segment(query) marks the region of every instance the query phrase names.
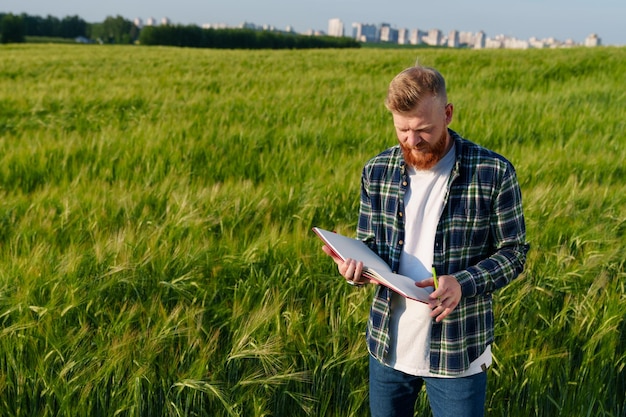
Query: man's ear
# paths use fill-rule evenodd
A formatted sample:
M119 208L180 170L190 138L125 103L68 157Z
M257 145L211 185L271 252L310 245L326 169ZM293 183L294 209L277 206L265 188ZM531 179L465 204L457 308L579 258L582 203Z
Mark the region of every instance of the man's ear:
M445 108L446 120L446 126L451 123L454 111L454 106L452 103L448 103Z

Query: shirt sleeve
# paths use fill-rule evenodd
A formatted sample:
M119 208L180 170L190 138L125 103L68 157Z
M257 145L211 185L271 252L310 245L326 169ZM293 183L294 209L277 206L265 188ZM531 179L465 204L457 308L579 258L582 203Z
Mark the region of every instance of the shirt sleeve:
M523 271L529 246L526 241L525 223L522 204L521 192L515 171L511 164L507 163L502 178L494 195L489 227L493 250L491 255L475 264L453 274L460 284L465 298L481 294L489 293L508 284Z
M357 239L363 240L371 247L373 243L372 242L374 235L372 228L372 205L368 186L369 182L367 166L363 168L361 178L360 199L359 216L357 228Z

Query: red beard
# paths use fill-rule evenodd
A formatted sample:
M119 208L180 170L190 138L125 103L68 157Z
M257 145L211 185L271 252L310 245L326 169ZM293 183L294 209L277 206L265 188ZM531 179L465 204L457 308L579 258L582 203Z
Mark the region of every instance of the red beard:
M406 163L418 170L427 170L433 167L442 159L445 154L447 146L447 129L444 129L441 136L435 143L431 144L422 141L417 147L410 148L400 143L404 157Z

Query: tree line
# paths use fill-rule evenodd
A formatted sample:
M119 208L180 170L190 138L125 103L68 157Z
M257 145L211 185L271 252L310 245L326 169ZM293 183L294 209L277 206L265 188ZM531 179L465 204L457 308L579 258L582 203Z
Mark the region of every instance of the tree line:
M156 26L144 27L140 32L139 42L144 45L178 46L204 48L243 49L297 49L320 48L355 48L361 46L354 39L345 37L311 36L297 34L248 29L206 29L192 25L188 26L182 25L170 25L166 26Z
M361 46L355 39L343 37L311 36L280 32L248 29L205 29L195 25L171 25L138 27L131 21L119 16L114 17L110 16L100 23L89 23L78 16L67 16L61 19L50 15L43 17L24 14L19 15L0 13L0 43L17 43L26 42L26 37L45 37L71 39L79 38L92 42L112 44L134 44L206 48L253 49L348 48L353 48Z

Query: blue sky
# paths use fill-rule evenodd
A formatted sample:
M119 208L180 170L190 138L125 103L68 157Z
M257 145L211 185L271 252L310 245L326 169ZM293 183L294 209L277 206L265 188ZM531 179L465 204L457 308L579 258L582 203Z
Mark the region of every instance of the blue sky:
M168 17L174 23L186 24L223 23L234 26L245 21L259 25L268 24L284 30L290 24L298 33L311 29L327 31L329 18L341 18L348 31L353 22L378 24L384 21L398 28L440 29L446 33L452 29L475 32L482 30L491 37L501 34L527 39L532 36L539 38L554 37L560 40L572 39L580 43L591 33L598 33L604 45L626 45L626 0L521 0L511 1L479 0L413 1L403 0L217 0L3 0L0 4L0 12L23 13L43 16L50 15L61 18L70 15L77 15L90 22L101 22L108 16L120 15L131 20L138 16L144 20L150 17L158 19Z

